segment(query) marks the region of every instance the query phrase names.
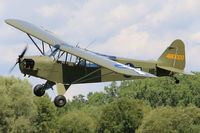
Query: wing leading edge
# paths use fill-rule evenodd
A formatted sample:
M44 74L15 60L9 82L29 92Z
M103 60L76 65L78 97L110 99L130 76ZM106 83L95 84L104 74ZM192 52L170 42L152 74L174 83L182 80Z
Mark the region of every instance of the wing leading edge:
M42 41L47 43L52 46L58 45L60 46L60 50L62 50L69 53L84 59L94 63L98 65L106 68L118 73L133 76L152 77L157 77L153 75L136 69L117 62L104 57L98 55L94 53L74 46L64 41L63 41L50 32L32 24L21 20L13 19L7 19L5 22L10 25L28 34L37 38Z

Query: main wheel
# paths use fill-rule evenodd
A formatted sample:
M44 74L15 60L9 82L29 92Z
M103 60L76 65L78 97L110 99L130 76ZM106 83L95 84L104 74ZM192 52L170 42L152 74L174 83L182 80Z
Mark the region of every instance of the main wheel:
M55 97L57 98L54 99L54 102L55 106L59 107L63 107L66 103L66 99L63 95L59 95Z
M35 86L33 92L34 90L34 93L35 95L40 97L44 95L45 93L44 86L40 84L39 84Z

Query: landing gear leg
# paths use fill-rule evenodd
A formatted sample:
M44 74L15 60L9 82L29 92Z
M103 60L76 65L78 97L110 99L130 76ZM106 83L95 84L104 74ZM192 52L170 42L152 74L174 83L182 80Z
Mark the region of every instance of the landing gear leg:
M63 107L66 103L66 99L65 96L62 95L67 91L68 87L69 88L71 84L67 85L60 84L60 85L56 83L57 87L57 90L59 95L55 97L54 102L55 106L59 107ZM45 90L52 88L55 84L54 82L48 81L46 83L42 85L40 84L36 85L33 90L35 95L40 97L44 95L45 94Z
M42 85L40 84L36 85L33 90L33 91L35 95L40 97L44 95L45 94L45 90L50 89L48 88L52 88L52 86L56 83L49 81L46 82L46 83Z
M58 96L55 97L54 102L55 106L59 107L63 107L66 103L66 98L67 97L63 96L66 91L67 91L71 84L65 85L56 83L58 84L56 84L57 88Z

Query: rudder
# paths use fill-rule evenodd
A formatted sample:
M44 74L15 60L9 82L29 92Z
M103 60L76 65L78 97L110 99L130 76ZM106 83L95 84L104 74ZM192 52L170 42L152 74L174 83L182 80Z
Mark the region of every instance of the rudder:
M172 42L172 43L164 52L159 58L157 62L158 67L177 68L175 69L184 70L185 66L185 46L183 42L180 40L178 39Z

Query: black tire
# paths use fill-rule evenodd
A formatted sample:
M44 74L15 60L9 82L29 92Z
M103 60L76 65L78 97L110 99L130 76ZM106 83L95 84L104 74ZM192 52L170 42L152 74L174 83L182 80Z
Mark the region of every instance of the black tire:
M180 81L178 79L175 81L177 85L178 84L179 84Z
M39 84L35 86L33 92L34 90L34 93L35 95L40 97L44 95L45 94L45 90L43 88L44 86L40 84Z
M180 81L175 77L174 77L176 85L177 83L178 85Z
M59 95L55 97L57 98L54 99L54 102L55 106L59 107L63 107L66 103L66 99L63 95Z

